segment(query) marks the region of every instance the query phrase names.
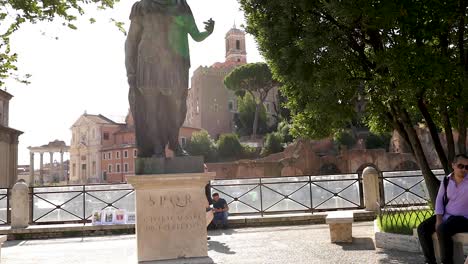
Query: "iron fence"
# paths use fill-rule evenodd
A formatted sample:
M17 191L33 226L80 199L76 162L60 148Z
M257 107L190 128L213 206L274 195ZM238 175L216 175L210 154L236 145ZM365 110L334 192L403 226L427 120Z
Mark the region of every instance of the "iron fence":
M0 225L6 225L10 224L10 189L6 188L0 188Z
M385 172L381 172L380 181L380 188L381 207L387 207L392 206L396 207L407 206L415 206L430 205L430 200L423 176L421 171L387 171ZM440 181L445 175L444 170L433 170L433 172Z
M379 209L378 214L378 222L382 231L402 234L413 235L413 229L418 227L422 222L433 215L433 210L428 206L415 206L421 201L410 199L403 198L396 200L391 204Z
M217 192L227 201L230 214L234 215L245 214L271 214L301 212L307 212L311 213L319 211L346 209L358 209L363 208L363 199L361 177L357 174L342 174L340 175L304 176L284 177L274 177L247 179L225 180L216 180L211 182L211 193Z
M312 213L322 211L349 209L364 209L362 179L361 174L338 174L336 175L272 177L220 180L211 181L212 193L217 192L226 200L229 206L231 215L268 214L295 213L301 212ZM31 223L40 224L74 222L83 223L90 222L93 210L103 210L107 208L124 209L130 212L135 212L135 193L133 187L127 184L105 184L103 185L84 185L41 187L30 187L31 211ZM397 172L382 172L380 176L381 208L408 206L420 206L427 205L429 200L423 177L420 171L399 171ZM9 189L0 189L0 224L9 224ZM439 179L444 176L442 170L436 170L435 173Z
M95 210L103 210L107 208L124 209L131 212L135 211L134 197L135 193L131 185L125 184L111 184L107 185L83 185L65 186L43 187L30 187L31 205L31 217L30 222L36 224L67 223L73 222L76 223L86 223L91 221L92 212Z

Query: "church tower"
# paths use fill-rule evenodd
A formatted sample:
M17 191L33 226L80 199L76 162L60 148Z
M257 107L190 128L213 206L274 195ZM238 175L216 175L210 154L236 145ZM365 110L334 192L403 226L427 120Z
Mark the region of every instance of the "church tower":
M247 55L246 51L245 40L245 32L239 29L237 29L235 23L233 28L228 31L225 38L226 48L226 62L234 62L243 64L247 63L246 55Z

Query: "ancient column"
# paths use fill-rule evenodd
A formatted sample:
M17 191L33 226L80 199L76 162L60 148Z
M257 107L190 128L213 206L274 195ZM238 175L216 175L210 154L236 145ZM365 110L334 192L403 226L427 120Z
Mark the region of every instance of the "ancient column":
M377 211L380 205L379 179L379 174L375 168L371 167L366 167L363 172L362 176L363 180L363 185L364 199L365 209L369 211Z
M43 169L43 152L40 152L40 172L39 170L40 178L40 184L42 185L44 184Z
M34 186L35 181L34 176L34 152L31 151L30 154L30 166L29 170L30 170L29 174L30 178L29 184L30 186Z
M53 156L54 152L49 152L50 160L50 165L52 169L53 161Z
M64 177L64 173L63 158L64 155L63 150L60 150L60 164L59 169L60 167L60 171L59 175L60 179L63 179Z

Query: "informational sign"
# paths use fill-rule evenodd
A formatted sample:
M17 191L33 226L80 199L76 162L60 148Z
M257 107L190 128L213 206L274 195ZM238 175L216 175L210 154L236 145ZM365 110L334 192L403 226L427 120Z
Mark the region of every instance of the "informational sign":
M128 212L124 209L106 208L107 209L99 210L94 210L92 213L92 224L95 225L103 225L124 224L134 224L135 222L135 212Z

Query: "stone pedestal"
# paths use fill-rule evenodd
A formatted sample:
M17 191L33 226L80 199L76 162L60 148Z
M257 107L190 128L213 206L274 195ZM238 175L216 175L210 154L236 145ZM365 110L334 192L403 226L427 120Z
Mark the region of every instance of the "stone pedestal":
M331 242L334 243L343 242L352 243L352 235L353 211L338 211L336 212L332 212L327 215L326 219L326 223L329 224Z
M371 167L366 167L363 172L362 176L363 180L363 187L364 199L365 209L368 211L376 211L379 209L380 205L379 179L379 174L375 168Z
M128 182L134 186L136 193L136 219L137 253L139 262L150 261L161 261L162 263L179 260L190 264L189 258L200 264L200 258L205 258L204 263L208 262L206 220L206 207L207 203L204 188L208 181L216 177L214 172L202 173L161 174L151 175L140 175L127 177Z
M352 242L352 224L344 223L337 223L335 224L329 224L331 241L333 243L345 242L350 243Z
M11 228L24 228L28 227L30 218L29 194L29 189L27 185L24 180L20 180L12 187L11 202Z

